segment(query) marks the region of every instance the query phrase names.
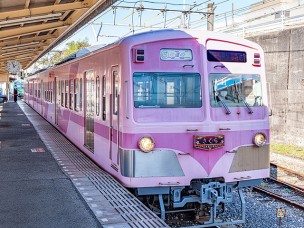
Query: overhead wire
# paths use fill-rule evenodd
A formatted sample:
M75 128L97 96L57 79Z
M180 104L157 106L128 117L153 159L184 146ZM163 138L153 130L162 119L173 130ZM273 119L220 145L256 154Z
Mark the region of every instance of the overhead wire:
M132 15L132 31L133 35L136 31L138 31L162 24L163 24L167 27L179 18L181 16L174 16L170 18L171 14L168 12L166 12L170 6L175 6L182 7L187 10L180 10L186 12L191 10L196 9L197 11L207 9L199 7L211 2L211 0L206 0L199 3L195 3L198 1L193 1L193 3L179 4L181 3L174 3L162 0L158 1L148 1L144 0L136 1L130 1L120 0L115 3L106 11L95 18L86 25L79 29L74 35L78 34L85 29L88 25L93 24L97 21L106 16L117 6L121 6L133 4L132 13L128 15L120 20L125 20ZM134 27L138 28L139 26L135 24L134 17L137 8L136 5L139 4L145 4L158 5L162 4L165 6L163 11L159 13L152 17L153 21L155 17L155 19L164 13L168 13L166 20L167 20L166 25L163 21L147 26L145 22L142 29L135 29ZM254 4L255 5L260 4L262 6L257 9L252 10L252 5L246 6L232 10L228 10L224 12L220 13L214 15L215 17L214 21L217 22L225 20L230 17L235 16L239 16L243 15L249 11L253 13L264 10L269 6L269 3L274 3L270 6L274 6L278 4L276 0L270 0L266 3L262 3L265 1L260 1ZM199 28L204 26L207 24L207 20L201 20L204 18L201 16L197 17L192 17L188 17L188 27L194 28ZM219 2L214 3L214 8L222 4L229 2L231 0L224 0ZM146 7L142 7L140 10L144 11ZM173 15L177 15L174 12Z

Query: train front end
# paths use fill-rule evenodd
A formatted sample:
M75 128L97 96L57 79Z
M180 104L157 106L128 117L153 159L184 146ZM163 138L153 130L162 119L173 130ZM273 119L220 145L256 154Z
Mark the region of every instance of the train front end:
M269 131L267 93L263 50L257 45L247 40L211 33L198 33L190 34L179 31L162 31L157 34L158 41L152 39L153 36L141 37L144 42L132 45L130 57L131 63L129 71L124 73L131 76L127 79L124 93L126 97L125 108L127 120L121 121L123 132L121 136L120 166L124 184L128 187L135 188L138 195L147 198L147 203L165 219L167 210L193 210L201 227L230 224L243 223L245 219L245 203L242 192L242 188L258 185L262 179L269 176ZM232 202L233 191L237 187L242 204L242 218L235 221L226 222L218 219L219 212L223 210L225 204Z

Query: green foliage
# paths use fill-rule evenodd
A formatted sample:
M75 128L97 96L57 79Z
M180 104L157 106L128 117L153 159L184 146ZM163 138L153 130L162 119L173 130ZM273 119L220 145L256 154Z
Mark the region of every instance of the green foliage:
M297 158L304 159L304 147L295 146L291 145L283 144L271 144L270 147L271 151L281 154L286 155Z
M90 46L90 45L87 38L86 38L82 41L73 41L66 43L66 47L62 52L62 56L64 56L63 58L83 48L85 48L89 46Z
M42 58L38 60L38 64L42 65L45 67L51 66L61 61L67 56L83 48L89 47L90 45L89 41L88 43L88 38L83 39L85 40L73 41L71 41L66 43L65 46L62 51L52 51Z

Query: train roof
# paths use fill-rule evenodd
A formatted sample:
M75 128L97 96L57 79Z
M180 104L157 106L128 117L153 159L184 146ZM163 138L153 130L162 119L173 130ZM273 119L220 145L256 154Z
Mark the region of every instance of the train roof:
M46 67L35 71L28 74L28 76L31 76L37 74L46 70L50 68L51 67Z
M236 36L228 33L223 33L211 31L199 30L195 30L173 29L163 29L159 30L154 30L136 34L123 38L115 43L118 44L125 44L131 46L152 42L163 40L176 39L196 39L204 46L209 39L220 40L224 40L233 43L245 44L245 45L260 49L261 47L256 43L241 37Z
M103 47L105 46L103 45L96 45L88 47L87 47L79 50L67 56L61 61L55 64L55 66L57 66L69 61L82 57L91 53L97 50L102 48Z
M200 39L201 41L205 41L209 38L219 38L232 41L243 43L245 40L250 44L255 47L260 47L259 45L251 41L225 33L219 33L211 31L195 30L168 29L162 29L160 30L153 30L140 33L121 38L121 39L109 44L105 45L96 45L84 48L77 51L71 54L66 57L61 61L54 65L57 66L76 59L83 57L101 49L105 48L109 48L120 45L134 45L152 42L159 40L180 39ZM39 73L50 68L49 67L37 71L31 74L32 75Z

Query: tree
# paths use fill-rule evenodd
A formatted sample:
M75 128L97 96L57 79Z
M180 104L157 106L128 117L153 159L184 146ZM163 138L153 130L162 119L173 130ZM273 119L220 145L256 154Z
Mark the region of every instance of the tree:
M89 47L90 45L88 41L88 37L83 40L75 41L71 41L66 43L65 46L62 51L51 51L45 56L37 61L40 66L41 64L44 68L45 67L51 66L61 61L66 57L71 54L83 48Z
M87 47L90 46L90 45L87 38L84 39L86 40L80 41L76 41L78 42L73 41L66 43L66 47L67 46L63 51L62 54L63 58L79 50Z

